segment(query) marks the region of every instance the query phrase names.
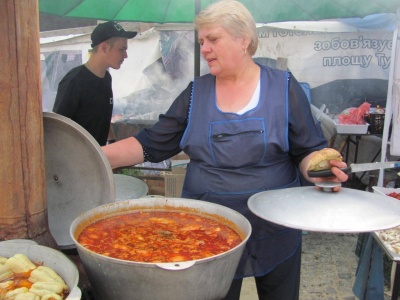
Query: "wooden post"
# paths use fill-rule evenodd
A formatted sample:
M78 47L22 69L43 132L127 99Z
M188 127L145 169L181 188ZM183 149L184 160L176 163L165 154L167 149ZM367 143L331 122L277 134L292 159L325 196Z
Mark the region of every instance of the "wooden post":
M40 244L52 246L56 244L48 229L47 207L45 177L44 145L40 69L40 47L38 9L38 1L30 0L0 0L0 30L2 34L2 40L0 44L0 111L2 115L0 126L0 224L0 240L23 238L34 239Z

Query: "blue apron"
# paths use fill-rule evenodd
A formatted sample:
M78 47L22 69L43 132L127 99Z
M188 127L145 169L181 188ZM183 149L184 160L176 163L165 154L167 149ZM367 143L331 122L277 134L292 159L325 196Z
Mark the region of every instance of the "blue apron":
M271 271L275 266L289 258L301 243L301 231L287 228L266 221L252 214L247 205L248 198L253 194L267 190L294 187L300 185L298 170L288 152L288 72L261 68L261 79L260 101L256 107L242 115L220 111L216 105L215 77L209 74L198 78L194 81L188 124L180 145L182 150L190 156L190 162L188 166L182 193L183 198L204 200L223 205L239 212L249 220L252 226L252 234L246 246L235 277L262 276Z

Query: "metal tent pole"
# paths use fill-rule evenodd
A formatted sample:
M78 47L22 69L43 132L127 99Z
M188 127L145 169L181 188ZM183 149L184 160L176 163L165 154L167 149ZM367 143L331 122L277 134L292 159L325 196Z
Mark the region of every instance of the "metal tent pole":
M194 60L194 76L196 77L200 76L200 46L198 42L197 43L198 37L196 29L195 32L195 38L194 43L195 47ZM201 8L201 0L196 0L195 3L195 16L200 12Z
M391 58L391 63L389 73L388 90L386 103L386 107L384 127L382 139L381 154L381 162L386 161L389 132L390 125L393 119L392 131L390 145L390 153L393 155L400 155L400 135L399 112L398 110L400 105L399 101L400 96L398 90L396 94L395 92L395 97L393 97L393 91L396 87L399 88L399 83L394 81L396 67L399 68L399 66L395 66L400 63L400 55L396 56L398 48L399 38L400 40L399 31L400 23L398 23L393 35L392 51ZM377 186L381 187L383 186L384 174L384 170L380 168Z

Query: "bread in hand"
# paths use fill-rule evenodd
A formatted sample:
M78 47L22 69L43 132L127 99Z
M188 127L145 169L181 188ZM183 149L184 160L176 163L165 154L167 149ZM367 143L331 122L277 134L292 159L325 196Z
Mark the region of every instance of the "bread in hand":
M342 157L340 153L336 150L332 148L324 148L314 153L309 162L307 169L307 171L317 171L326 170L331 168L329 161L332 160L342 161Z

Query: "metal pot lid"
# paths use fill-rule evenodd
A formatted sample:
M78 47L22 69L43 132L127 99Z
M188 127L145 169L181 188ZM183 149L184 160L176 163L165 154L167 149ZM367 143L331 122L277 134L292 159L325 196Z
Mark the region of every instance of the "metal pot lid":
M70 119L55 113L45 112L43 114L45 159L49 228L58 245L62 249L71 249L76 247L69 233L70 226L74 219L84 212L98 206L115 201L116 194L113 173L107 158L96 140L80 125Z
M364 232L369 232L391 228L400 225L400 201L396 199L373 193L353 189L343 188L337 193L321 191L317 190L313 185L306 187L299 187L261 192L250 197L248 201L248 206L251 212L263 219L286 227L310 231L343 233Z
M138 178L131 176L120 174L114 174L114 179L116 191L116 201L120 201L125 200L140 198L147 195L149 189L147 184L142 180Z

